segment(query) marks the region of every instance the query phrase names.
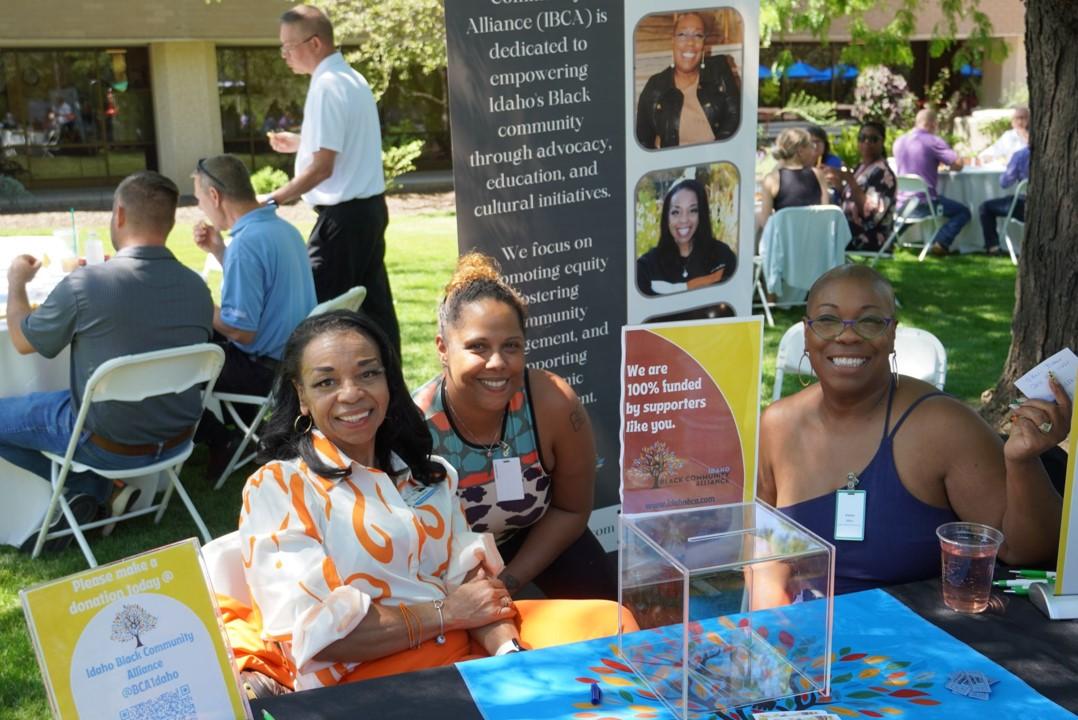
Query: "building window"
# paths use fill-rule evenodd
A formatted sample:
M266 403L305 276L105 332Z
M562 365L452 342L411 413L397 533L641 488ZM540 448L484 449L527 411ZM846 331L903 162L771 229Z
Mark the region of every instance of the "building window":
M236 48L218 47L217 52L218 82L224 150L243 159L252 172L266 166L278 167L292 173L293 155L276 153L268 146L267 133L284 130L298 132L302 121L302 113L309 76L294 74L285 64L276 48Z
M157 167L148 53L145 47L32 50L0 49L0 153L23 168L17 178L30 188L39 187L114 183L132 172Z

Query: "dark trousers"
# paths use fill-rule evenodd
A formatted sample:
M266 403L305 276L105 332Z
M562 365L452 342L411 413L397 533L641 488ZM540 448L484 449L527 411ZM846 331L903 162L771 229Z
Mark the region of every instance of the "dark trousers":
M617 584L614 567L616 563L612 562L590 530L586 528L581 536L568 547L543 571L531 580L548 599L617 599ZM532 528L525 528L497 547L505 563L509 563L522 546Z
M950 248L958 234L971 219L970 209L961 203L939 195L934 201L941 214L946 218L946 222L938 229L933 239L935 243L946 249ZM910 214L911 217L924 217L930 214L927 203L921 202L913 210ZM910 226L903 227L903 231Z
M1004 218L1008 215L1014 196L1006 196L987 200L979 206L979 213L983 236L986 250L1000 246L997 226L997 218ZM1020 221L1024 221L1024 211L1025 197L1019 197L1015 207L1014 218Z
M234 344L215 332L213 341L221 345L225 352L225 363L214 387L214 391L264 396L269 394L275 374L272 362L261 361L245 353ZM212 447L220 447L226 444L231 434L212 412L206 411L203 415L195 436L196 443L202 443ZM243 406L239 412L248 411L252 419L257 409L253 406Z
M338 296L357 285L365 286L367 293L362 308L384 331L399 354L401 349L399 328L393 305L391 289L384 261L385 249L384 235L389 220L384 194L369 198L352 200L331 206L317 206L318 219L311 233L308 248L318 302L323 302Z

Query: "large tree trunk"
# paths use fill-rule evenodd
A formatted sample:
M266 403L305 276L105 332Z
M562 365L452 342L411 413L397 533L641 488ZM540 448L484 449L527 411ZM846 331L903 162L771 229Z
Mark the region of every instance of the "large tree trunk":
M1016 282L1016 304L1012 326L1012 343L1003 374L982 413L990 422L1006 419L1008 403L1018 394L1012 383L1041 360L1064 347L1074 347L1078 338L1078 203L1078 44L1078 2L1055 0L1026 0L1026 47L1031 116L1031 159L1029 192L1027 197L1025 233Z

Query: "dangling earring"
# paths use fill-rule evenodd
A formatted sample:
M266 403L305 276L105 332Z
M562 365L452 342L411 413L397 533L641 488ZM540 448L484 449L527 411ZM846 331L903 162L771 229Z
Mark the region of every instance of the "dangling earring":
M799 382L803 388L807 387L811 384L811 380L804 377L802 369L802 366L805 360L809 358L808 350L805 350L799 361L798 368L798 378Z
M899 385L899 376L897 362L897 351L893 350L890 356L890 364L894 385L897 389Z
M294 431L300 435L304 435L310 432L313 427L313 420L310 416L300 413L295 419L293 425ZM299 426L302 419L307 419L307 425L305 429L301 430Z
M705 61L703 60L701 60L700 67L701 71L702 70L706 67Z

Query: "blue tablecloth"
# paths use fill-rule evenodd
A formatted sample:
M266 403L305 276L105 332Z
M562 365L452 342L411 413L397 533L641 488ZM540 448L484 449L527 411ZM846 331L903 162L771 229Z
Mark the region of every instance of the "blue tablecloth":
M836 597L831 697L805 695L768 704L767 709L795 709L817 705L841 717L964 719L980 715L986 718L1033 717L1042 720L1073 718L1071 713L1035 692L1022 680L921 617L880 589ZM458 669L485 720L521 720L525 718L632 718L664 720L673 717L618 658L614 638L457 664ZM989 700L982 701L953 694L944 687L951 672L979 671L996 681ZM590 684L594 681L603 689L602 704L595 708L589 701ZM752 717L747 707L713 717L745 719Z

